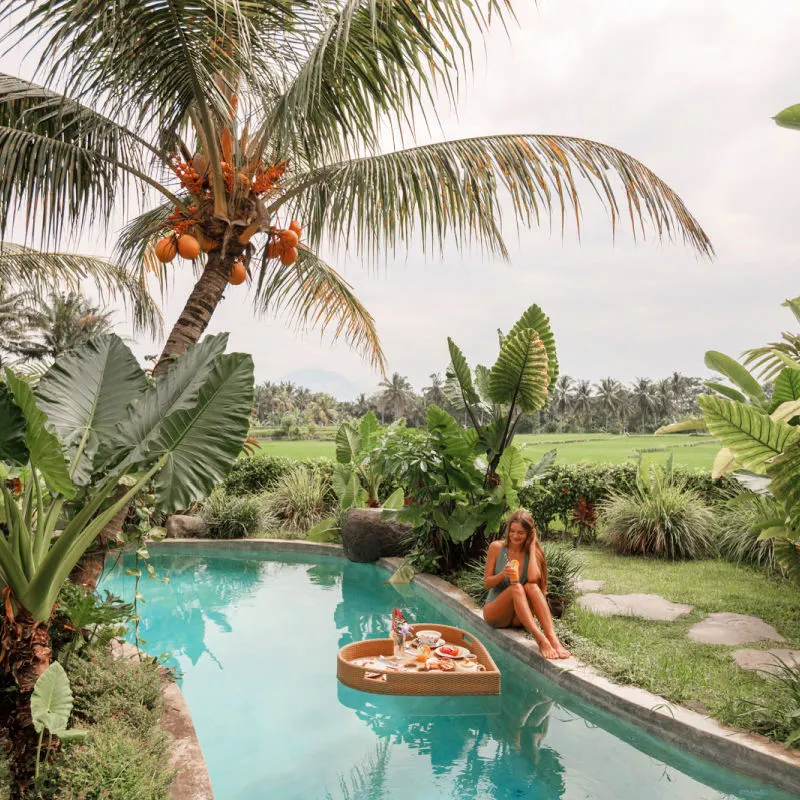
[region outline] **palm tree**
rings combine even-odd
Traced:
[[[444,391],[444,381],[439,373],[431,373],[429,377],[431,381],[430,385],[422,389],[422,394],[425,404],[438,406],[442,408],[446,408],[447,400]]]
[[[40,338],[29,346],[26,357],[49,361],[56,359],[60,355],[74,349],[103,334],[111,332],[113,328],[111,317],[113,312],[102,309],[90,303],[88,299],[74,292],[62,295],[54,294],[46,301],[40,304],[30,316],[29,323],[31,330]]]
[[[413,390],[408,378],[394,372],[390,379],[382,381],[379,385],[382,391],[378,397],[382,408],[388,411],[395,421],[403,416],[407,409],[411,407],[415,398]]]
[[[34,299],[31,291],[14,291],[7,285],[0,282],[0,366],[4,357],[28,358],[35,347],[32,331],[32,320],[35,310],[32,305]]]
[[[336,422],[338,417],[337,401],[331,395],[324,393],[315,394],[313,400],[309,408],[309,415],[311,420],[322,425],[330,425]]]
[[[586,380],[579,380],[576,385],[573,395],[572,403],[576,413],[582,421],[584,427],[584,431],[588,431],[590,421],[595,401],[594,391],[590,381]]]
[[[187,236],[182,251],[193,256],[193,234],[204,251],[195,261],[198,279],[167,340],[156,373],[201,336],[230,282],[248,276],[259,312],[286,311],[302,327],[315,323],[346,339],[383,370],[384,360],[373,319],[338,273],[314,252],[325,238],[370,256],[413,239],[422,247],[438,247],[448,234],[460,245],[475,243],[503,257],[508,254],[496,213],[506,195],[520,223],[532,225],[553,214],[563,220],[566,207],[580,220],[579,187],[586,182],[607,201],[613,228],[623,214],[669,238],[679,236],[704,255],[713,252],[709,240],[677,195],[635,158],[603,143],[552,135],[502,135],[445,142],[385,153],[378,146],[385,128],[402,130],[404,140],[414,140],[415,124],[442,90],[454,101],[462,69],[471,64],[469,30],[487,31],[490,19],[505,21],[509,6],[490,0],[481,9],[465,2],[353,0],[333,6],[312,0],[247,2],[152,0],[145,2],[93,0],[0,0],[0,20],[11,24],[6,40],[36,43],[43,86],[11,75],[0,76],[0,229],[4,234],[18,211],[51,251],[67,231],[106,228],[113,209],[127,209],[134,196],[160,194],[161,202],[128,223],[116,245],[119,268],[144,280],[151,269],[165,288],[169,268],[154,257],[156,243],[164,236]],[[303,221],[308,242],[295,250],[296,235],[286,232],[293,217]],[[6,257],[38,264],[35,252]],[[167,240],[157,252],[168,259],[175,244]]]
[[[639,417],[640,425],[640,431],[644,433],[648,422],[648,417],[652,415],[657,406],[657,400],[655,392],[655,388],[651,380],[646,378],[637,378],[633,385],[631,393],[631,399],[635,410]]]
[[[563,430],[567,417],[572,408],[573,400],[573,396],[571,391],[574,383],[573,379],[567,375],[560,375],[557,380],[554,389],[551,407],[551,411],[558,417],[560,430]]]
[[[614,420],[619,424],[622,407],[622,402],[623,388],[620,382],[610,377],[600,380],[596,387],[598,404],[601,412],[604,416],[604,424],[606,428],[610,427]]]

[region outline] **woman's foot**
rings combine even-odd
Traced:
[[[561,643],[558,639],[554,637],[551,641],[551,645],[557,654],[556,658],[563,659],[570,658],[571,654]]]
[[[541,656],[551,660],[560,658],[557,650],[540,632],[539,636],[534,636]]]

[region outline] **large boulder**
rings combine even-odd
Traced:
[[[342,543],[346,554],[351,561],[360,562],[373,562],[383,557],[398,556],[403,555],[408,549],[407,540],[411,531],[411,526],[382,518],[383,511],[379,509],[354,509],[347,510],[341,532]]]
[[[198,516],[176,514],[168,517],[165,526],[167,534],[167,538],[203,538],[207,536],[207,527],[204,521]]]

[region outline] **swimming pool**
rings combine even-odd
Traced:
[[[455,613],[439,605],[413,585],[393,588],[384,569],[331,557],[199,547],[152,551],[152,562],[159,573],[168,573],[170,584],[142,581],[141,635],[150,654],[171,653],[169,664],[180,669],[182,688],[194,720],[217,800],[490,800],[553,800],[557,798],[604,800],[789,800],[789,795],[690,756],[564,692],[504,652],[487,643],[504,677],[501,697],[407,698],[365,694],[339,685],[335,677],[337,648],[352,641],[386,635],[392,606],[402,607],[410,621],[436,621],[466,627]],[[108,572],[100,587],[132,599],[134,579],[124,575],[122,565]]]

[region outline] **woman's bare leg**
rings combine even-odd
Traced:
[[[535,639],[543,657],[551,659],[559,657],[557,650],[537,626],[525,589],[519,584],[513,584],[502,591],[497,598],[484,606],[484,619],[494,627],[502,628],[509,627],[515,615],[524,627]]]
[[[526,598],[529,602],[535,616],[539,621],[546,637],[551,646],[556,650],[558,658],[568,658],[572,655],[561,643],[556,634],[551,613],[545,597],[538,584],[527,583],[524,587]]]

